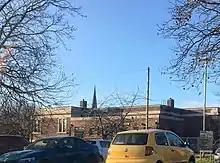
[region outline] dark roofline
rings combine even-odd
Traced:
[[[186,108],[182,108],[184,109],[188,109],[186,110],[191,109],[203,109],[205,107],[188,107]],[[214,109],[220,108],[219,106],[217,107],[218,106],[212,107],[208,107],[210,106],[206,107],[206,109],[213,109],[216,108]]]

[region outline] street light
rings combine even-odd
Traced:
[[[199,59],[200,62],[204,62],[204,100],[203,115],[203,131],[207,130],[206,129],[206,113],[207,97],[207,75],[208,63],[212,61],[215,61],[215,59],[207,57],[206,57]]]

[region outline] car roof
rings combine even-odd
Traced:
[[[110,141],[112,140],[104,139],[90,139],[87,141]]]
[[[70,138],[75,138],[83,140],[83,139],[77,137],[71,136],[66,136],[60,135],[62,136],[53,136],[42,138],[43,139],[57,139]]]
[[[143,129],[141,130],[132,130],[119,132],[118,134],[134,133],[146,133],[159,132],[171,132],[167,130],[157,129]]]
[[[1,136],[0,134],[0,137],[14,137],[25,138],[20,135],[6,135],[2,134]]]

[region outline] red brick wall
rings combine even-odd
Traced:
[[[41,138],[52,136],[63,135],[68,135],[70,124],[70,118],[67,119],[67,132],[65,133],[59,133],[58,130],[58,118],[44,118],[42,119],[41,128],[41,132],[39,133],[33,133],[33,138],[31,139],[35,140]]]

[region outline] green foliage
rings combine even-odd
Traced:
[[[214,163],[214,159],[213,155],[209,154],[205,154],[205,155],[202,159],[199,154],[195,157],[197,157],[196,162],[197,163]]]
[[[196,163],[213,163],[215,161],[205,158],[201,158],[203,159],[198,159],[197,158]]]

